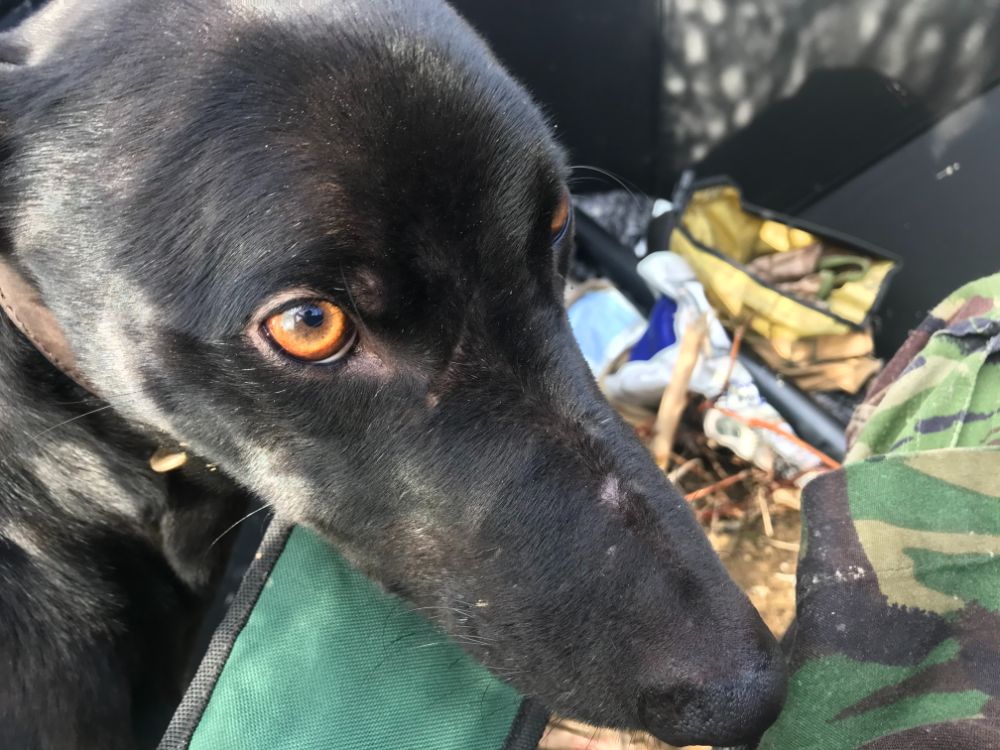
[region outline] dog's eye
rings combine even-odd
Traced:
[[[343,310],[326,300],[298,302],[269,316],[264,323],[264,327],[271,341],[287,354],[297,359],[312,363],[328,363],[339,359],[350,350],[355,338],[355,330]]]
[[[550,227],[552,244],[558,243],[565,235],[569,227],[572,210],[572,205],[570,195],[568,191],[564,189],[560,198],[558,206],[552,216]]]

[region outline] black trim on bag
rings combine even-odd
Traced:
[[[295,526],[277,521],[272,521],[258,549],[257,555],[249,567],[225,616],[213,636],[200,665],[158,746],[158,750],[187,750],[236,641],[249,619],[263,589]]]
[[[543,736],[550,717],[549,712],[540,704],[531,699],[524,699],[514,720],[502,750],[536,750]]]

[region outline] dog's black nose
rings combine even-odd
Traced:
[[[645,691],[640,697],[640,718],[650,733],[674,745],[706,744],[716,746],[732,746],[753,742],[776,720],[785,699],[787,675],[783,659],[775,649],[756,666],[738,671],[728,679],[704,684],[688,681]]]

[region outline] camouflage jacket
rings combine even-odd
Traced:
[[[797,582],[797,618],[786,640],[792,671],[787,708],[759,744],[760,750],[920,750],[976,750],[1000,747],[1000,274],[970,284],[938,306],[877,378],[849,430],[851,448],[845,468],[814,480],[804,492],[802,545]]]

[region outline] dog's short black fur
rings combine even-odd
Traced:
[[[558,713],[605,725],[645,728],[672,742],[730,742],[753,736],[774,718],[785,680],[774,640],[726,574],[682,500],[601,396],[574,343],[561,303],[570,239],[552,245],[550,225],[567,173],[566,162],[534,104],[451,9],[437,0],[103,0],[53,3],[3,40],[0,79],[0,205],[4,255],[38,286],[102,400],[90,396],[44,360],[5,318],[0,318],[0,697],[0,748],[132,748],[150,727],[161,727],[186,676],[186,647],[225,554],[211,543],[257,497],[281,516],[316,528],[383,586],[430,612],[486,664]],[[360,335],[350,355],[330,365],[306,365],[281,355],[259,334],[262,317],[288,295],[326,298],[350,313]],[[179,472],[157,476],[146,463],[154,447],[184,443],[195,458]]]

